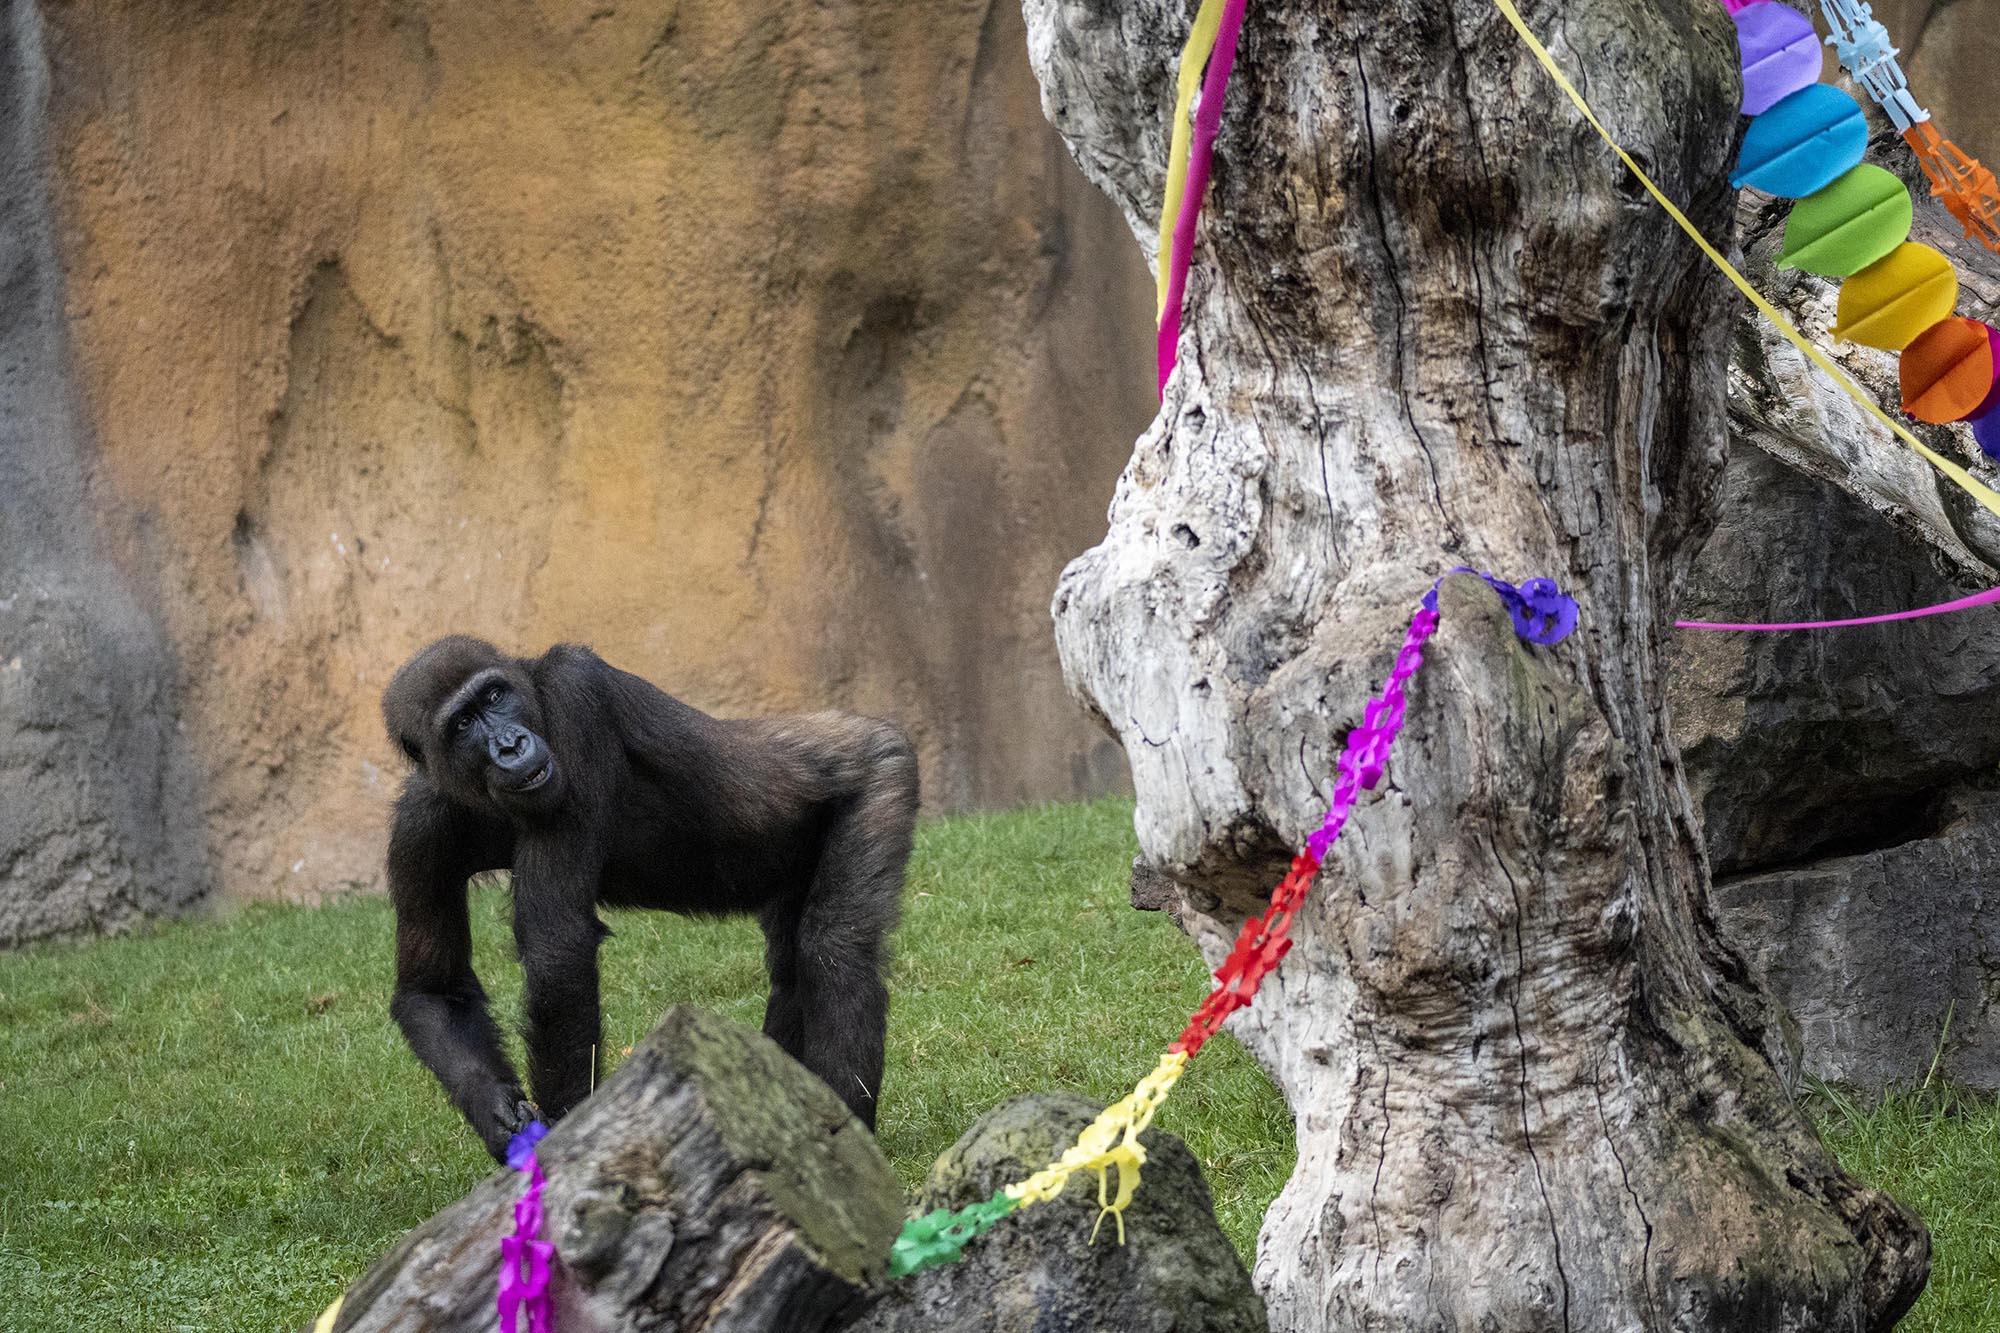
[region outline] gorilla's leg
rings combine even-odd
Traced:
[[[788,896],[764,908],[759,917],[766,941],[766,964],[771,986],[762,1030],[793,1058],[804,1063],[804,1009],[800,986],[798,950],[801,903],[797,896]]]
[[[917,807],[917,768],[914,754],[900,730],[885,726],[869,731],[863,745],[857,790],[841,805],[830,822],[817,868],[800,912],[796,958],[799,1000],[803,1019],[803,1062],[834,1089],[864,1123],[873,1128],[883,1069],[888,995],[883,975],[888,961],[884,938],[896,922]]]

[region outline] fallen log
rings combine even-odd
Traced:
[[[565,1333],[634,1328],[742,1333],[807,1333],[836,1326],[879,1292],[902,1213],[901,1190],[873,1138],[829,1090],[764,1036],[684,1005],[674,1008],[604,1085],[539,1144],[546,1176],[544,1238],[555,1243],[556,1325]],[[347,1291],[328,1327],[335,1333],[451,1333],[494,1328],[499,1249],[526,1177],[503,1169],[404,1238]]]

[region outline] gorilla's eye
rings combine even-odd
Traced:
[[[467,731],[472,723],[472,716],[469,712],[460,714],[455,721],[455,730],[460,733]]]
[[[488,686],[483,695],[483,702],[489,706],[495,705],[500,701],[503,691],[498,684]]]

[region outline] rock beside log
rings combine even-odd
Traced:
[[[1927,1075],[1948,1012],[1952,1025],[1936,1073],[1978,1088],[2000,1088],[2000,1039],[1991,1027],[2000,994],[2000,945],[1981,905],[1993,895],[1980,858],[2000,854],[2000,798],[1983,793],[2000,763],[2000,616],[1977,613],[1804,635],[1680,633],[1671,642],[1673,725],[1716,875],[1716,904],[1730,935],[1765,966],[1775,991],[1796,1020],[1805,1073],[1872,1091]],[[1834,618],[1938,603],[1991,584],[1953,568],[1928,544],[1860,500],[1745,443],[1734,451],[1724,477],[1717,528],[1692,570],[1680,612],[1701,620],[1758,621]],[[1755,385],[1740,399],[1751,404],[1769,396]]]
[[[1928,836],[1885,847],[1727,880],[1716,887],[1717,905],[1727,929],[1750,950],[1798,1025],[1807,1074],[1871,1090],[1932,1075],[1984,1090],[2000,1089],[2000,922],[1988,868],[2000,861],[2000,793],[1965,788],[1943,799],[1941,826]]]
[[[1141,1189],[1125,1214],[1126,1244],[1117,1244],[1114,1222],[1107,1220],[1094,1245],[1089,1241],[1098,1213],[1095,1177],[1075,1179],[1062,1197],[1013,1215],[967,1249],[964,1259],[900,1282],[851,1328],[858,1333],[1194,1333],[1266,1333],[1265,1309],[1235,1251],[1215,1221],[1210,1195],[1197,1160],[1178,1138],[1154,1128],[1143,1137],[1148,1155]],[[1102,1108],[1074,1094],[1044,1093],[1015,1098],[985,1115],[939,1158],[912,1206],[917,1213],[975,1203],[1058,1156]]]
[[[697,1329],[715,1333],[806,1333],[834,1327],[878,1289],[901,1217],[901,1191],[874,1140],[829,1090],[764,1036],[682,1005],[674,1009],[594,1095],[551,1132],[538,1149],[547,1176],[545,1237],[557,1246],[556,1325],[566,1333],[642,1328],[659,1333]],[[349,1290],[333,1328],[339,1333],[490,1331],[494,1324],[499,1242],[526,1181],[504,1170],[406,1237]]]

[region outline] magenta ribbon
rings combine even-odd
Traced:
[[[1808,622],[1768,623],[1731,623],[1696,621],[1675,621],[1675,628],[1711,631],[1753,632],[1784,632],[1841,628],[1899,622],[1946,614],[2000,603],[2000,587],[1949,602],[1903,611],[1864,617]]]
[[[497,1309],[499,1333],[517,1333],[519,1313],[526,1311],[529,1333],[554,1333],[553,1299],[549,1290],[555,1246],[538,1238],[544,1222],[542,1195],[546,1181],[534,1145],[546,1135],[548,1127],[536,1120],[515,1135],[508,1146],[507,1165],[529,1175],[529,1186],[514,1207],[514,1232],[500,1240],[502,1263],[498,1285]]]
[[[1161,395],[1175,366],[1182,321],[1182,307],[1200,207],[1206,189],[1227,86],[1235,57],[1247,0],[1226,0],[1216,39],[1205,74],[1196,115],[1183,200],[1173,233],[1168,286],[1157,337],[1158,382]]]

